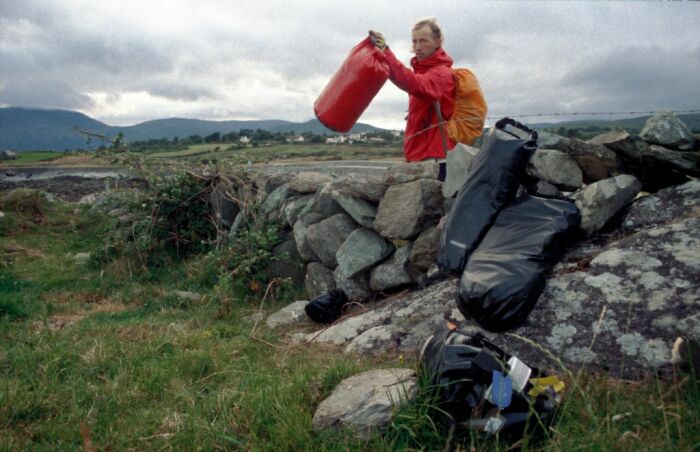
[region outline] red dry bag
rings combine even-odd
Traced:
[[[352,49],[348,56],[314,103],[314,111],[319,121],[332,130],[344,133],[350,130],[389,77],[389,68],[382,58],[381,54],[368,37]]]

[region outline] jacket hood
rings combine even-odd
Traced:
[[[429,57],[419,62],[416,57],[413,57],[410,62],[411,66],[416,73],[421,73],[431,67],[442,65],[449,67],[453,66],[453,59],[445,52],[443,48],[439,48]]]

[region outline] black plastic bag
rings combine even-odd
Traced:
[[[500,210],[515,198],[521,179],[525,175],[526,166],[537,147],[537,132],[509,118],[505,118],[498,121],[487,135],[481,150],[475,157],[470,167],[468,178],[460,190],[451,209],[441,236],[440,247],[437,258],[437,263],[442,271],[458,276],[462,271],[470,255],[477,246]]]
[[[342,289],[332,289],[319,295],[309,302],[305,307],[305,311],[310,318],[316,322],[323,323],[330,323],[341,317],[342,313],[342,308],[348,300],[347,296]]]
[[[513,328],[525,320],[533,308],[542,290],[551,267],[560,259],[566,246],[572,239],[580,223],[580,213],[572,201],[539,198],[525,195],[512,203],[500,212],[494,223],[476,249],[471,255],[460,280],[457,296],[458,309],[467,317],[474,319],[482,328],[492,331],[503,331]]]
[[[444,330],[431,337],[426,341],[420,356],[420,375],[426,379],[436,398],[437,408],[433,414],[434,419],[446,414],[451,425],[446,450],[454,450],[456,441],[461,434],[469,430],[479,431],[486,435],[498,434],[500,438],[510,443],[520,440],[528,432],[531,442],[536,442],[553,419],[560,397],[553,388],[547,388],[534,396],[528,395],[534,387],[530,379],[546,376],[539,370],[528,366],[507,353],[480,334],[471,335],[458,330]],[[491,393],[494,370],[507,375],[514,381],[508,406],[500,409],[492,402],[493,398]]]

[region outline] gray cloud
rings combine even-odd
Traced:
[[[340,3],[310,0],[260,1],[173,0],[166,5],[125,0],[117,6],[73,1],[3,0],[0,4],[0,103],[9,105],[75,108],[121,122],[176,115],[206,119],[277,118],[303,121],[312,117],[312,102],[350,50],[372,28],[384,33],[390,46],[405,63],[409,62],[410,28],[414,20],[429,15],[438,16],[447,36],[446,48],[458,66],[469,66],[479,76],[493,114],[677,108],[697,108],[691,102],[700,98],[697,83],[700,53],[700,17],[695,6],[683,3],[517,2],[469,2],[445,0],[426,9],[425,1],[405,0],[400,6],[367,0]],[[365,115],[376,123],[402,126],[407,97],[387,86]],[[95,93],[101,93],[99,105],[95,102]],[[149,93],[134,100],[134,93]]]

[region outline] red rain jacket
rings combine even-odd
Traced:
[[[434,105],[439,99],[443,118],[446,122],[454,112],[454,93],[455,87],[451,67],[454,61],[441,47],[425,60],[418,62],[415,57],[411,59],[412,71],[403,65],[387,47],[383,54],[390,70],[389,78],[399,88],[409,93],[409,106],[404,141],[404,153],[406,161],[418,161],[430,158],[445,158],[446,154],[441,133],[441,127],[435,125],[439,122]],[[447,149],[452,149],[455,144],[447,135],[444,127]]]

